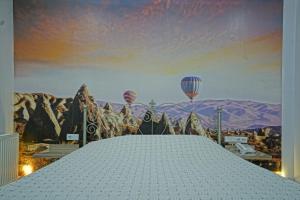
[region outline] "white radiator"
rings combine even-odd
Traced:
[[[19,142],[19,135],[17,134],[6,134],[4,135],[0,135],[0,186],[16,180],[18,176],[18,162]]]

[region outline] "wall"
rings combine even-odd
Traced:
[[[0,185],[6,184],[15,180],[18,176],[18,168],[19,134],[13,134],[13,107],[14,76],[13,43],[13,1],[9,0],[1,0],[0,3],[0,87],[1,85],[0,94],[0,161]]]
[[[30,1],[14,0],[15,29],[15,83],[16,94],[15,115],[16,129],[25,143],[35,142],[40,143],[47,141],[56,142],[65,142],[67,133],[82,134],[82,106],[88,103],[90,119],[98,126],[88,137],[88,141],[127,134],[160,134],[163,126],[168,127],[166,134],[191,134],[204,135],[215,139],[217,107],[223,107],[222,128],[222,135],[245,135],[249,137],[249,143],[256,146],[257,150],[264,151],[277,159],[276,167],[271,163],[273,170],[280,169],[281,141],[281,66],[282,28],[282,1],[222,0],[208,1],[157,1],[153,0],[105,1],[90,0],[77,2],[44,0],[38,1]],[[155,127],[143,121],[148,115],[153,119]],[[200,123],[195,125],[191,121]]]
[[[295,26],[296,28],[292,27],[297,23],[299,24],[299,20],[295,22],[295,19],[299,18],[299,4],[295,0],[294,3],[287,5],[293,1],[286,1],[285,2],[286,16],[293,10],[294,11],[293,16],[286,17],[293,20],[291,26],[285,26],[287,33],[294,29],[296,30],[290,34],[297,34],[297,42],[293,39],[289,42],[285,41],[293,50],[293,45],[295,50],[291,55],[294,57],[295,62],[291,58],[292,64],[288,66],[295,66],[293,67],[285,67],[283,70],[284,74],[283,75],[284,89],[283,94],[283,106],[284,114],[283,112],[284,126],[284,137],[283,142],[287,148],[283,151],[284,163],[287,167],[294,166],[286,171],[288,171],[286,175],[289,177],[299,177],[300,172],[299,155],[299,145],[289,145],[294,143],[294,141],[299,141],[299,135],[296,130],[299,130],[299,123],[297,123],[298,116],[300,112],[295,108],[299,108],[299,92],[295,86],[299,85],[299,79],[295,78],[298,73],[299,75],[299,67],[297,68],[295,63],[299,63],[300,56],[295,56],[295,52],[299,52],[299,25]],[[0,134],[12,132],[12,120],[8,120],[12,118],[11,107],[6,105],[12,105],[11,91],[13,88],[13,82],[11,77],[13,73],[12,35],[12,1],[6,0],[7,1],[2,0],[0,3],[0,31],[1,35],[0,40],[0,61],[1,59],[0,68],[0,72],[1,76],[0,83],[1,86],[5,85],[7,87],[2,87],[0,91],[0,112],[1,116],[0,121]],[[286,49],[287,54],[286,55],[291,53]],[[296,36],[289,36],[293,38]]]
[[[300,180],[300,136],[299,132],[300,128],[299,118],[300,108],[300,94],[299,90],[300,80],[298,76],[300,72],[299,70],[300,57],[299,59],[300,45],[300,5],[299,1],[293,0],[295,1],[284,1],[284,35],[283,40],[284,44],[283,49],[283,74],[282,78],[283,84],[283,93],[282,97],[283,107],[283,131],[282,146],[283,150],[282,154],[283,160],[283,174],[289,178]]]
[[[299,121],[300,117],[300,90],[299,88],[300,84],[300,80],[298,76],[295,77],[296,80],[295,87],[295,96],[296,96],[295,100],[296,104],[295,107],[296,111],[296,115],[295,118],[299,120],[295,122],[297,127],[294,129],[295,137],[295,141],[294,139],[295,145],[295,156],[294,154],[295,163],[294,168],[295,166],[295,179],[300,182],[300,134],[299,129],[300,131],[300,125]],[[295,41],[296,47],[295,51],[297,56],[296,57],[295,68],[296,66],[295,75],[299,75],[300,73],[300,55],[299,57],[300,51],[300,3],[298,0],[296,8],[297,9],[296,24],[296,39]]]
[[[13,48],[13,1],[9,0],[1,0],[0,3],[0,62],[0,87],[1,85],[0,94],[0,134],[11,134],[13,131],[13,102],[14,80],[14,71]]]

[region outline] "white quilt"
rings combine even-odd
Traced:
[[[185,135],[149,136],[124,136],[93,142],[38,171],[17,181],[0,188],[0,200],[64,200],[68,199],[73,200],[96,199],[103,200],[107,199],[116,200],[154,200],[159,199],[166,200],[207,199],[276,199],[285,200],[300,199],[300,184],[281,177],[239,158],[205,137]]]

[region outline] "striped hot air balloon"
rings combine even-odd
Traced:
[[[181,87],[184,93],[187,95],[192,102],[195,96],[196,97],[199,93],[199,86],[201,81],[202,81],[200,77],[192,76],[188,76],[190,77],[184,77],[181,81]]]
[[[130,90],[128,90],[124,92],[123,95],[124,100],[129,104],[127,105],[130,105],[135,101],[136,97],[137,96],[135,92]]]

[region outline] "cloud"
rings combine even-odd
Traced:
[[[175,64],[175,66],[169,66],[164,69],[166,73],[182,73],[189,70],[192,71],[214,71],[221,70],[238,66],[246,72],[258,72],[261,70],[280,71],[281,67],[282,34],[281,30],[277,30],[277,31],[245,40],[236,42],[222,48],[218,48],[212,51],[206,53],[193,55],[194,56],[188,56]]]
[[[144,1],[140,3],[133,1],[75,1],[71,4],[66,1],[29,1],[32,3],[24,4],[17,0],[15,4],[15,59],[17,63],[16,70],[22,66],[22,62],[39,63],[41,68],[52,66],[59,68],[70,67],[77,68],[81,66],[101,68],[128,69],[148,73],[156,73],[175,74],[185,70],[195,70],[209,66],[222,64],[225,60],[229,64],[235,60],[240,62],[251,59],[262,59],[259,55],[272,54],[277,55],[281,48],[281,43],[277,40],[272,43],[268,38],[274,37],[268,35],[276,26],[277,30],[281,25],[272,22],[280,15],[278,9],[277,2],[270,4],[253,1],[233,0],[217,0],[213,1],[201,0],[162,0]],[[253,19],[254,15],[265,16],[267,20],[263,21],[258,25],[253,26]],[[256,10],[260,5],[269,9],[260,9],[260,13],[256,14]],[[245,5],[251,5],[244,10]],[[259,62],[252,65],[259,66]],[[276,36],[278,40],[281,36]]]

